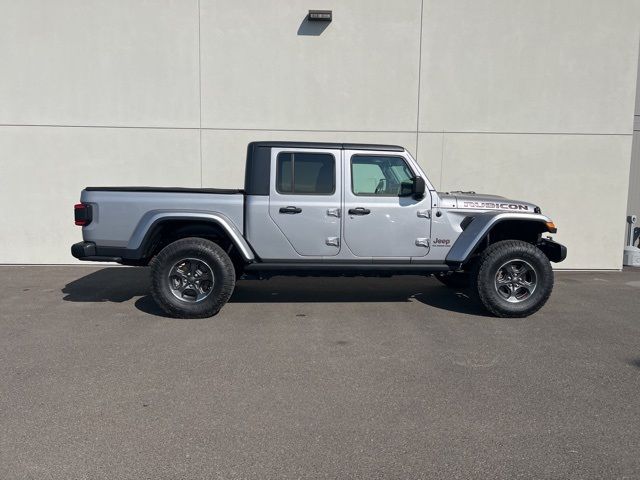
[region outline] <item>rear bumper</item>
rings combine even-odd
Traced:
[[[76,258],[80,260],[87,261],[110,262],[116,262],[121,263],[123,258],[116,256],[107,256],[98,254],[96,244],[92,242],[83,241],[72,245],[71,248],[71,254]]]
[[[567,253],[567,248],[563,245],[549,239],[542,239],[537,245],[540,250],[548,257],[551,262],[557,263],[561,262],[566,259]]]

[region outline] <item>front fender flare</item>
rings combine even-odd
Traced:
[[[541,214],[516,213],[506,212],[486,212],[475,216],[465,230],[464,229],[451,248],[445,260],[448,265],[459,265],[465,263],[479,244],[485,239],[487,235],[494,226],[499,223],[508,220],[515,220],[540,223],[545,224],[552,221],[549,218]]]
[[[157,210],[153,210],[144,215],[136,227],[132,236],[128,244],[127,248],[135,251],[140,250],[143,246],[148,234],[152,231],[155,226],[164,221],[171,220],[180,220],[203,221],[212,223],[217,225],[224,230],[245,261],[252,262],[255,260],[255,256],[251,248],[238,228],[227,216],[219,212]]]

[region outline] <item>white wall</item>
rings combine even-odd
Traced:
[[[596,0],[404,0],[392,2],[381,0],[283,0],[275,2],[220,0],[110,0],[0,0],[0,263],[73,263],[68,247],[81,237],[72,220],[72,208],[83,185],[132,184],[192,186],[240,186],[247,141],[273,139],[398,143],[417,155],[433,183],[443,189],[468,189],[508,195],[536,202],[559,224],[558,238],[570,247],[566,268],[620,268],[629,171],[640,21],[640,2]],[[309,8],[332,8],[335,20],[322,31],[303,21]]]
[[[198,0],[171,0],[142,1],[120,0],[0,0],[0,124],[14,124],[134,127],[199,127]]]
[[[319,4],[315,0],[287,0],[266,3],[262,0],[201,0],[202,110],[203,127],[229,129],[345,130],[410,131],[416,129],[420,36],[420,0],[391,2],[382,0],[323,0],[322,8],[333,9],[336,18],[321,35],[297,35],[298,31],[309,9]],[[313,29],[315,25],[306,22],[302,28]]]

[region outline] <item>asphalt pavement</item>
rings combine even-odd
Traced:
[[[110,267],[0,267],[0,479],[147,479],[442,478],[509,479],[522,478],[640,478],[640,269],[621,272],[557,273],[555,291],[544,310],[526,319],[491,318],[469,297],[423,277],[365,278],[275,278],[267,281],[241,280],[230,302],[216,317],[202,320],[180,320],[164,317],[149,295],[148,270],[140,268]]]

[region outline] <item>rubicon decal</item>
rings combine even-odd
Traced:
[[[464,201],[464,208],[487,209],[496,209],[511,210],[528,211],[530,206],[520,204],[510,203],[481,202],[473,201]]]

